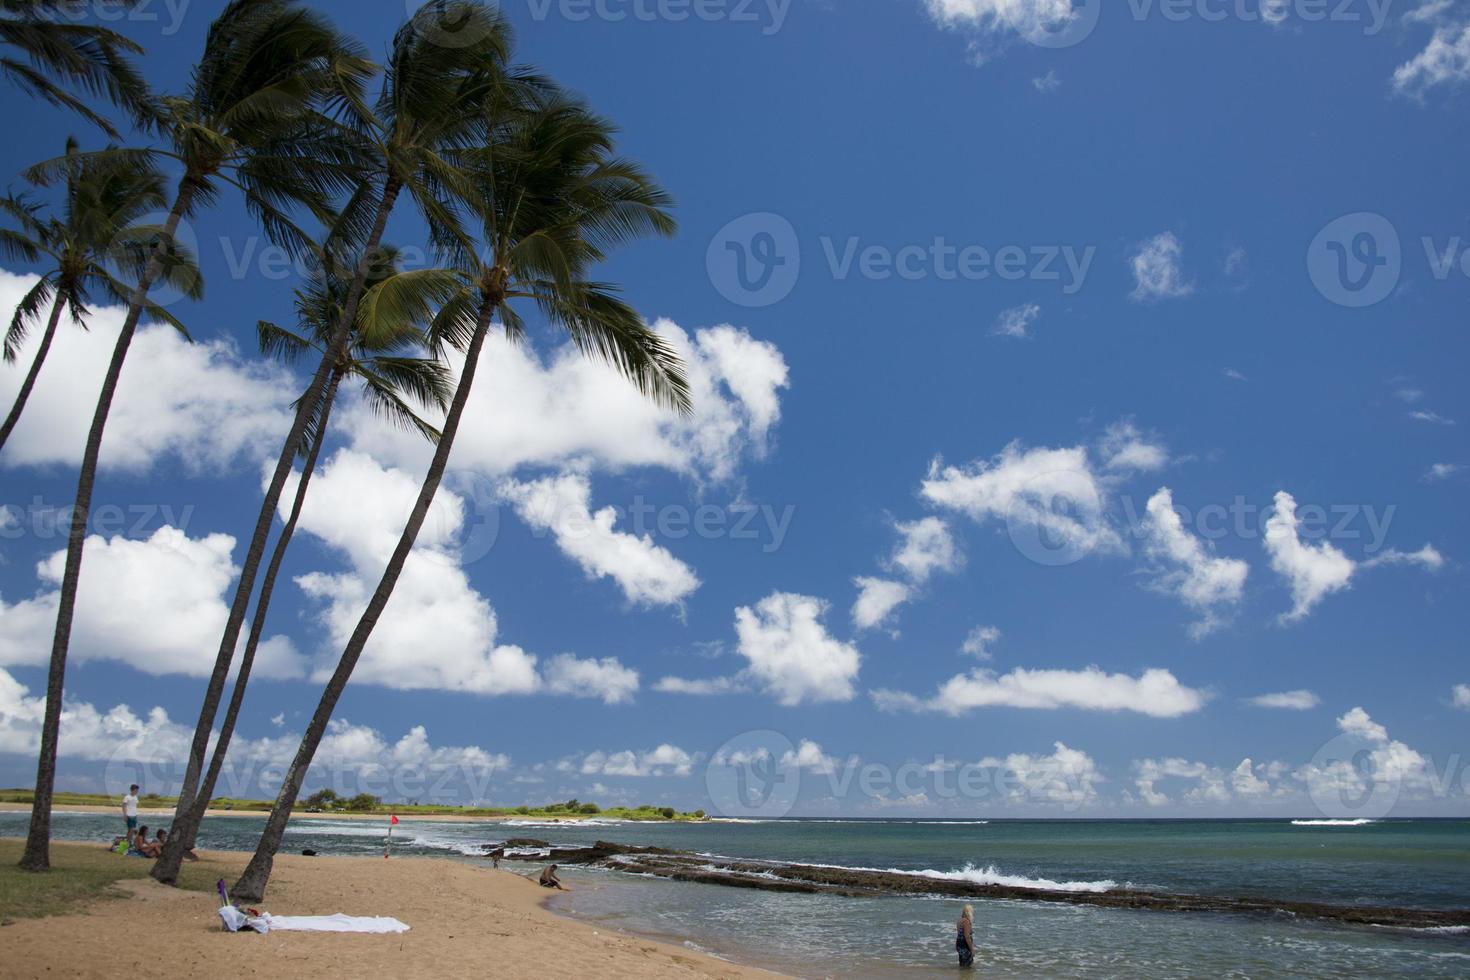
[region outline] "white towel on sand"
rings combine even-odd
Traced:
[[[349,916],[342,913],[326,916],[274,916],[267,912],[258,917],[248,916],[233,907],[224,906],[219,911],[226,928],[233,932],[244,928],[263,933],[275,930],[280,931],[336,932],[381,934],[407,932],[411,927],[395,918],[387,917]]]

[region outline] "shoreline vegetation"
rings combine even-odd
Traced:
[[[279,915],[351,914],[396,916],[411,926],[406,934],[387,936],[352,936],[291,932],[241,936],[221,930],[212,883],[240,872],[250,854],[207,850],[185,869],[177,889],[149,879],[150,862],[118,858],[96,844],[52,841],[52,873],[37,876],[16,867],[23,841],[7,837],[0,840],[0,923],[5,939],[6,977],[196,976],[280,975],[285,964],[327,962],[341,975],[462,976],[483,972],[487,963],[499,963],[516,973],[545,972],[550,951],[576,949],[579,964],[591,975],[614,978],[759,978],[775,974],[731,963],[688,948],[618,932],[556,914],[548,905],[546,891],[519,874],[438,858],[307,857],[279,854],[270,900],[262,906]],[[157,941],[137,943],[140,934]]]
[[[701,822],[710,820],[703,810],[687,812],[649,805],[603,808],[594,803],[572,800],[535,807],[489,807],[407,803],[399,804],[383,803],[379,798],[363,795],[351,798],[317,796],[303,798],[301,807],[294,810],[291,817],[318,818],[373,819],[390,817],[450,820],[508,820],[527,819],[566,822],[607,819],[647,822]],[[102,794],[56,792],[52,805],[57,812],[100,813],[121,811],[121,798]],[[272,801],[216,797],[210,801],[207,816],[265,815],[272,809]],[[34,800],[33,791],[21,789],[0,789],[0,811],[30,810]],[[174,814],[178,798],[152,794],[139,797],[140,813]]]

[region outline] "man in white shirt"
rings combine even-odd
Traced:
[[[136,783],[130,786],[129,793],[122,798],[122,810],[126,824],[126,835],[130,845],[137,827],[138,819],[138,793],[140,788]]]

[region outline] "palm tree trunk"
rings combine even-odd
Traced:
[[[174,860],[181,861],[183,854],[195,846],[199,826],[211,800],[235,729],[256,654],[263,632],[277,577],[303,509],[308,487],[319,458],[329,418],[342,376],[340,370],[333,372],[318,413],[317,435],[308,452],[287,522],[278,538],[263,580],[250,631],[232,693],[207,772],[194,805],[182,826],[176,822],[169,837],[179,836],[183,841]],[[166,851],[159,858],[160,863],[171,859]],[[171,873],[178,874],[176,865]]]
[[[198,784],[210,736],[242,628],[281,494],[294,466],[307,425],[322,398],[330,370],[347,349],[360,300],[364,291],[368,266],[381,239],[402,184],[391,177],[386,180],[373,227],[348,294],[340,321],[311,383],[303,397],[266,492],[244,562],[213,669],[206,690],[192,743],[174,819],[175,825],[186,823],[196,800]],[[168,884],[176,883],[184,835],[178,835],[178,847],[172,834],[163,854],[175,856],[168,860],[160,858],[151,872],[155,879]]]
[[[180,181],[173,206],[132,297],[102,385],[84,451],[69,531],[67,556],[59,596],[59,605],[48,672],[46,699],[32,812],[25,849],[19,867],[32,871],[49,871],[49,834],[65,670],[91,502],[104,431],[124,363],[151,286],[163,269],[160,249],[171,247],[177,227],[195,195],[196,185],[188,175]]]
[[[445,472],[450,452],[468,399],[495,304],[488,301],[482,305],[476,328],[467,350],[465,364],[431,462],[412,511],[378,585],[356,627],[323,694],[286,776],[252,859],[230,893],[237,900],[255,902],[263,900],[273,862],[297,796],[338,701],[396,585]]]
[[[2,448],[19,420],[52,343],[64,305],[63,297],[58,292],[51,315],[32,364],[20,388],[13,406],[0,429],[0,448]]]

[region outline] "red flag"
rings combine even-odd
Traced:
[[[391,815],[390,820],[390,825],[398,825],[399,821],[396,815]]]

